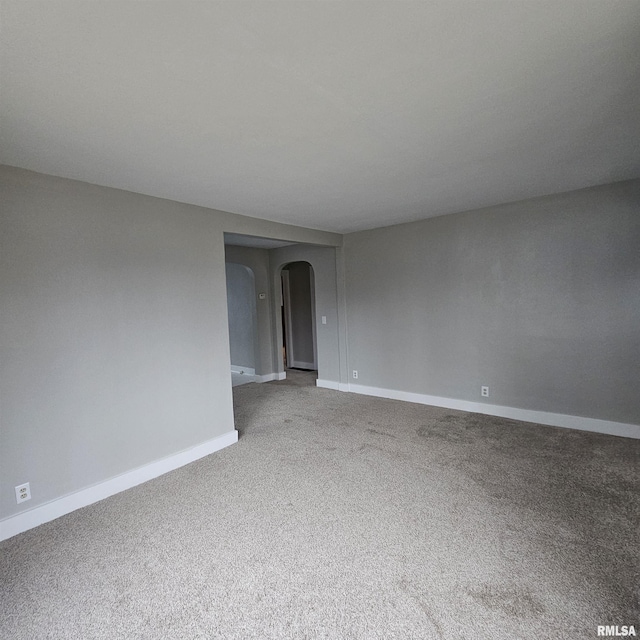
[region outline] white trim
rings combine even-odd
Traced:
[[[321,388],[325,388],[345,392],[349,391],[349,385],[344,383],[340,383],[335,381],[330,380],[316,379],[316,386]]]
[[[309,265],[310,285],[311,311],[312,338],[313,354],[313,366],[309,368],[316,371],[318,367],[317,364],[318,359],[317,356],[317,337],[316,306],[315,275],[314,270],[311,264],[307,263]]]
[[[276,380],[277,381],[286,379],[286,372],[278,372],[274,373],[260,375],[256,375],[254,382],[262,383]]]
[[[292,361],[291,364],[287,364],[289,368],[295,368],[311,370],[316,370],[314,363],[299,361]]]
[[[631,438],[640,439],[640,425],[629,424],[565,414],[561,414],[467,401],[402,391],[386,389],[361,385],[348,384],[348,391],[359,394],[393,399],[441,407],[508,418],[533,423],[581,430]]]
[[[284,325],[283,329],[285,338],[285,343],[286,363],[290,367],[294,357],[293,336],[293,329],[291,305],[290,284],[290,275],[288,270],[282,268],[281,274],[284,314]]]
[[[243,366],[235,365],[231,364],[231,372],[234,373],[238,373],[250,376],[254,376],[255,374],[255,369],[253,368]]]
[[[132,470],[97,484],[67,495],[0,521],[0,541],[4,540],[45,523],[162,475],[220,450],[237,442],[239,433],[235,429],[208,441]]]
[[[323,380],[318,378],[316,381],[316,387],[331,389],[336,391],[340,390],[339,383],[334,381],[328,380]]]

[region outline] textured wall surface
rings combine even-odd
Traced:
[[[480,385],[490,386],[488,403],[640,424],[640,185],[640,180],[621,183],[348,235],[344,239],[350,369],[357,369],[362,385],[468,400],[480,401]]]

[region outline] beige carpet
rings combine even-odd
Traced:
[[[311,374],[290,371],[288,381],[245,385],[234,389],[240,443],[191,465],[0,544],[1,608],[0,637],[9,640],[68,639],[256,638],[549,639],[596,639],[598,624],[640,624],[640,441],[538,426],[484,416],[341,393],[309,386]]]

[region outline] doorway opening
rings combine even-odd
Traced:
[[[308,262],[301,261],[287,263],[281,270],[281,284],[282,290],[281,303],[282,325],[282,357],[285,370],[293,370],[318,371],[317,352],[315,286],[315,278],[313,268]]]

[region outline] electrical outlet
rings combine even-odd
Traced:
[[[481,386],[481,396],[484,397],[489,397],[489,387],[487,386]]]
[[[30,486],[28,482],[21,485],[15,487],[16,498],[17,504],[24,502],[31,499]]]
[[[352,375],[352,376],[354,379],[358,379],[358,372],[357,370],[353,370]]]

